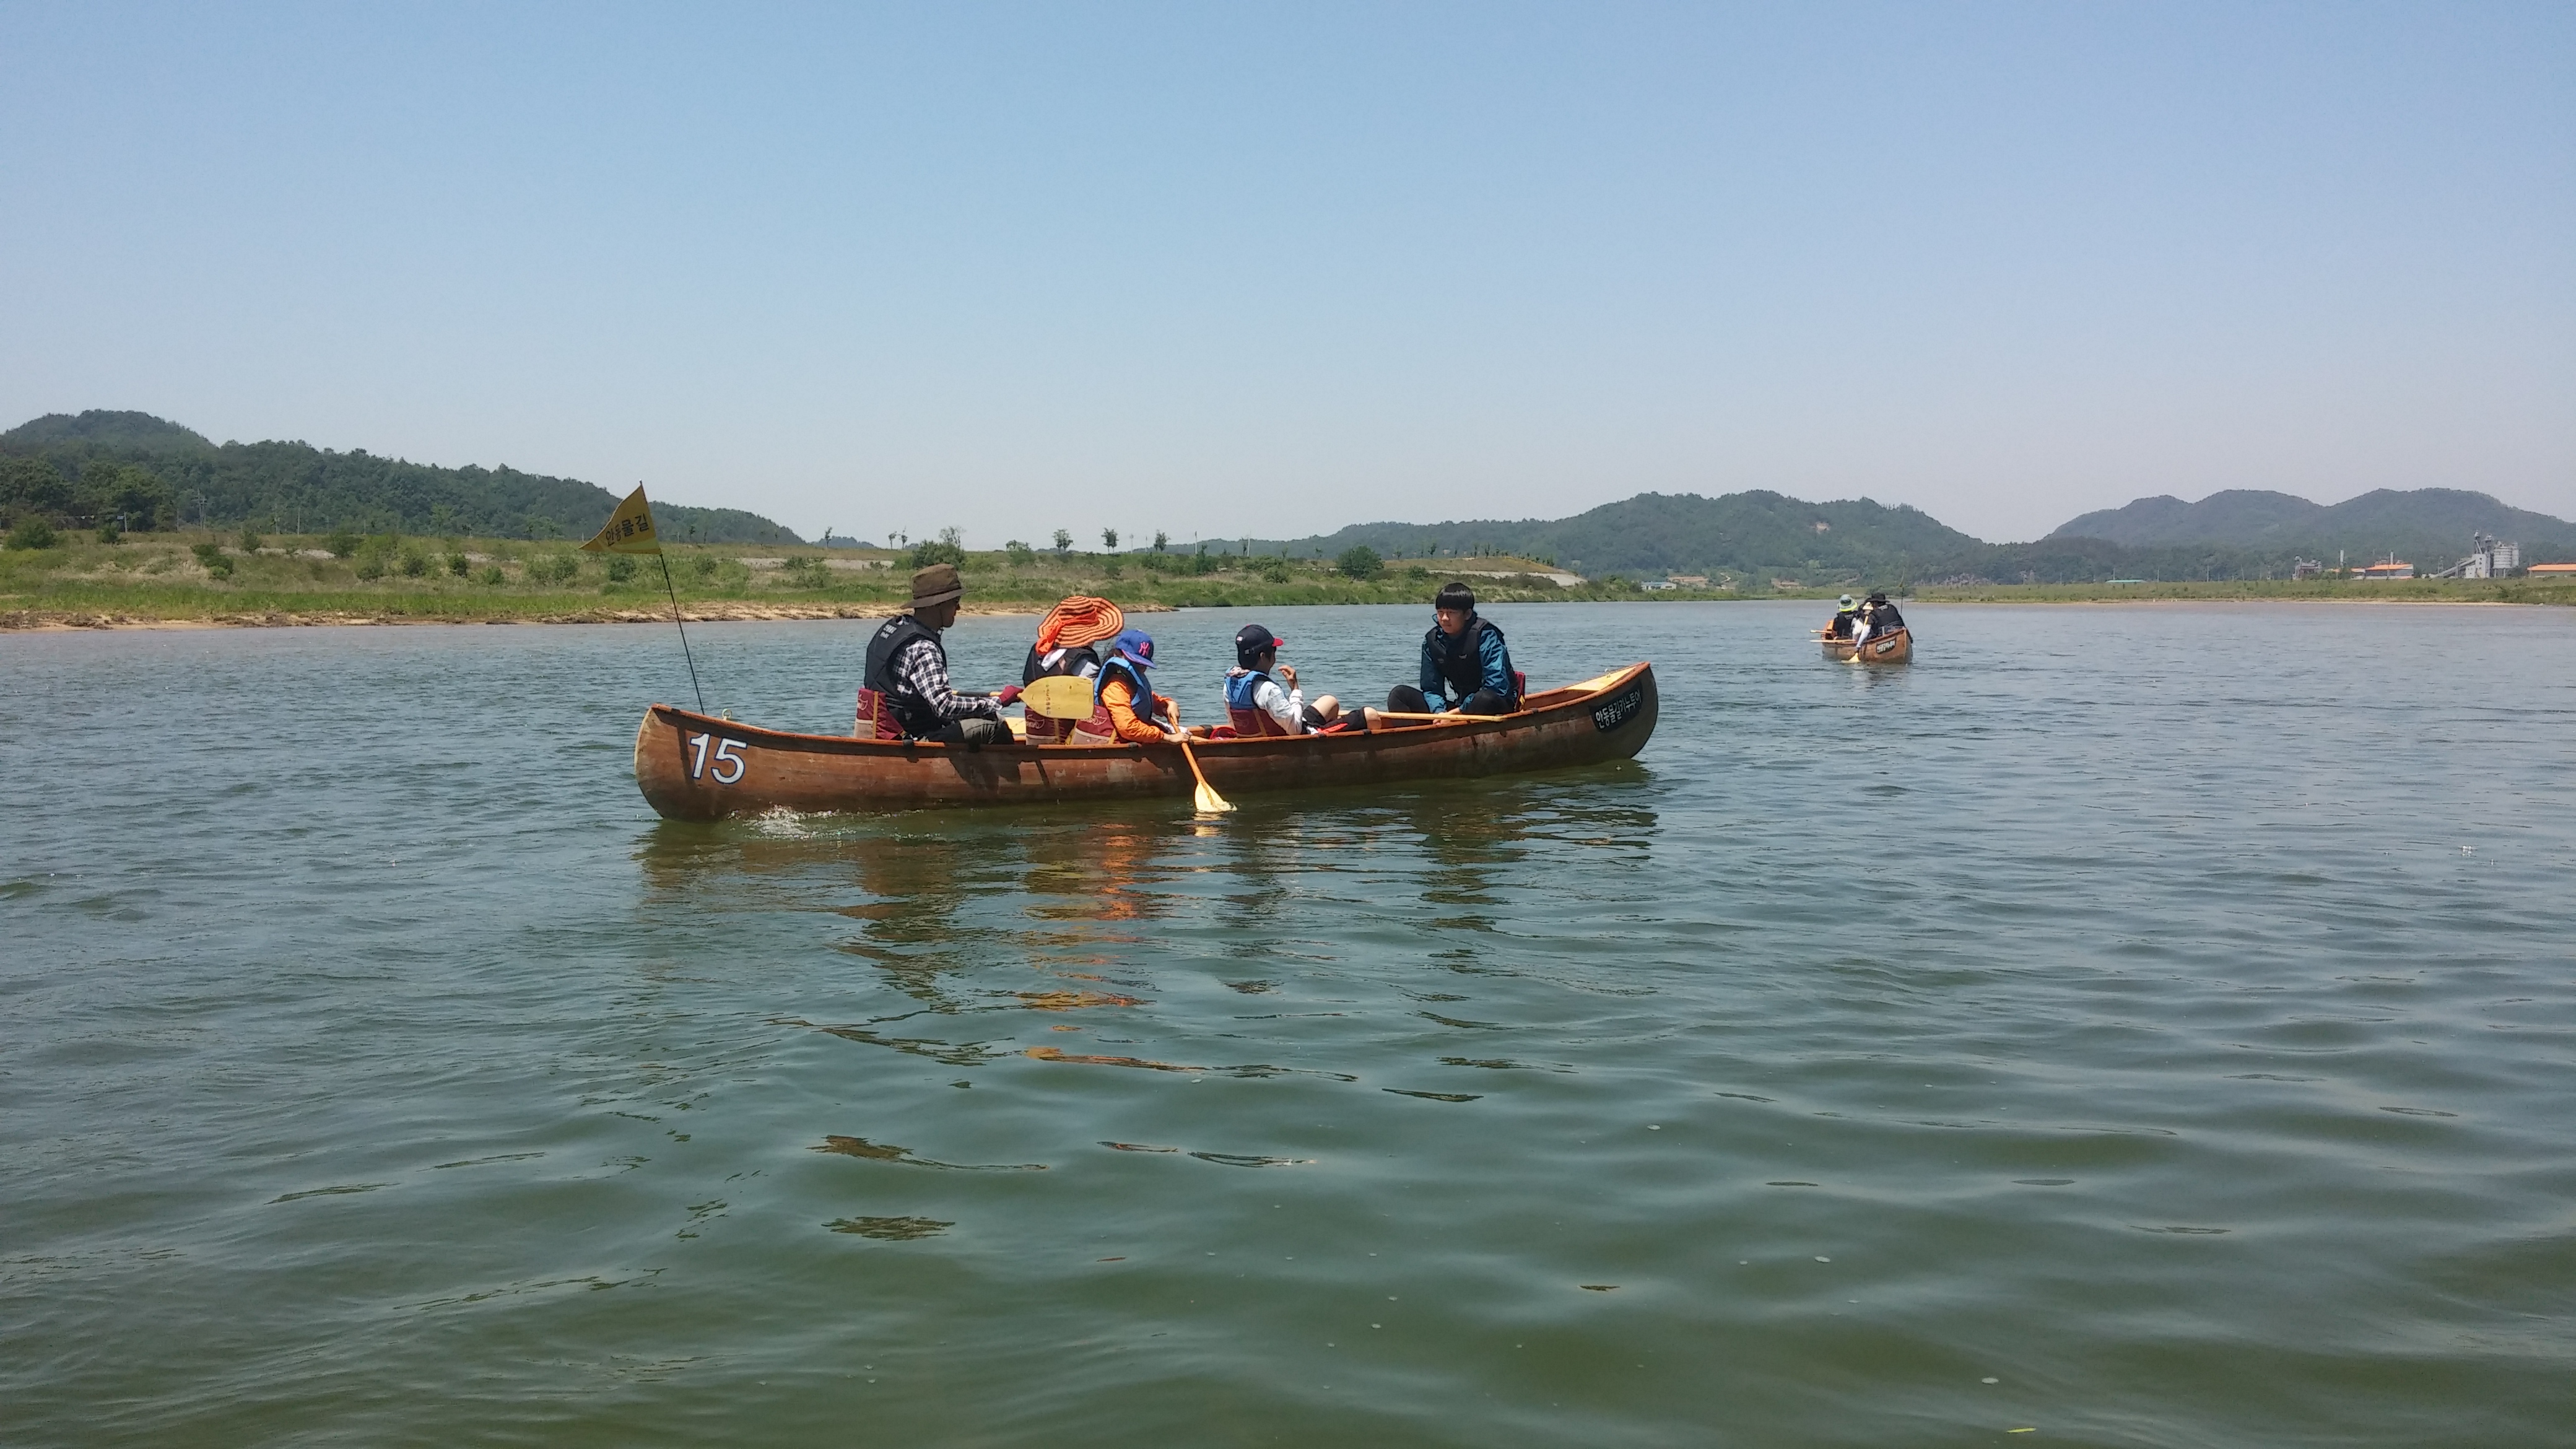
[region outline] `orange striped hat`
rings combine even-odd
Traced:
[[[1095,644],[1115,637],[1125,628],[1123,614],[1117,605],[1105,599],[1086,596],[1073,596],[1065,599],[1048,612],[1039,627],[1035,646],[1042,653],[1056,648]]]

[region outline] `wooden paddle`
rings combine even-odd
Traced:
[[[1030,710],[1048,717],[1065,720],[1087,720],[1094,711],[1094,680],[1071,676],[1050,676],[1038,680],[1025,687],[1020,698]],[[1235,810],[1208,782],[1185,737],[1179,743],[1195,777],[1194,808],[1202,813],[1220,813]]]
[[[1196,782],[1194,797],[1194,808],[1197,812],[1212,814],[1232,811],[1237,809],[1212,787],[1205,777],[1185,735],[1179,742],[1185,758],[1191,766]]]
[[[1024,687],[1020,698],[1030,711],[1051,718],[1070,721],[1088,719],[1094,712],[1094,680],[1077,676],[1050,676],[1041,678]]]

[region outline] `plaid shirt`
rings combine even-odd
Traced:
[[[902,651],[892,663],[892,672],[945,722],[973,718],[1000,718],[1000,708],[991,695],[959,693],[953,689],[942,648],[931,639],[918,639]]]

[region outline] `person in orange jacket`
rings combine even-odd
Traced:
[[[1144,674],[1153,667],[1154,644],[1149,635],[1140,630],[1126,629],[1115,638],[1097,676],[1095,699],[1107,710],[1120,740],[1136,743],[1156,743],[1183,739],[1186,733],[1173,722],[1173,700],[1153,693]]]

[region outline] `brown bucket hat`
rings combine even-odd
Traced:
[[[963,589],[958,569],[953,564],[939,563],[915,570],[911,578],[912,608],[935,606],[962,597]]]

